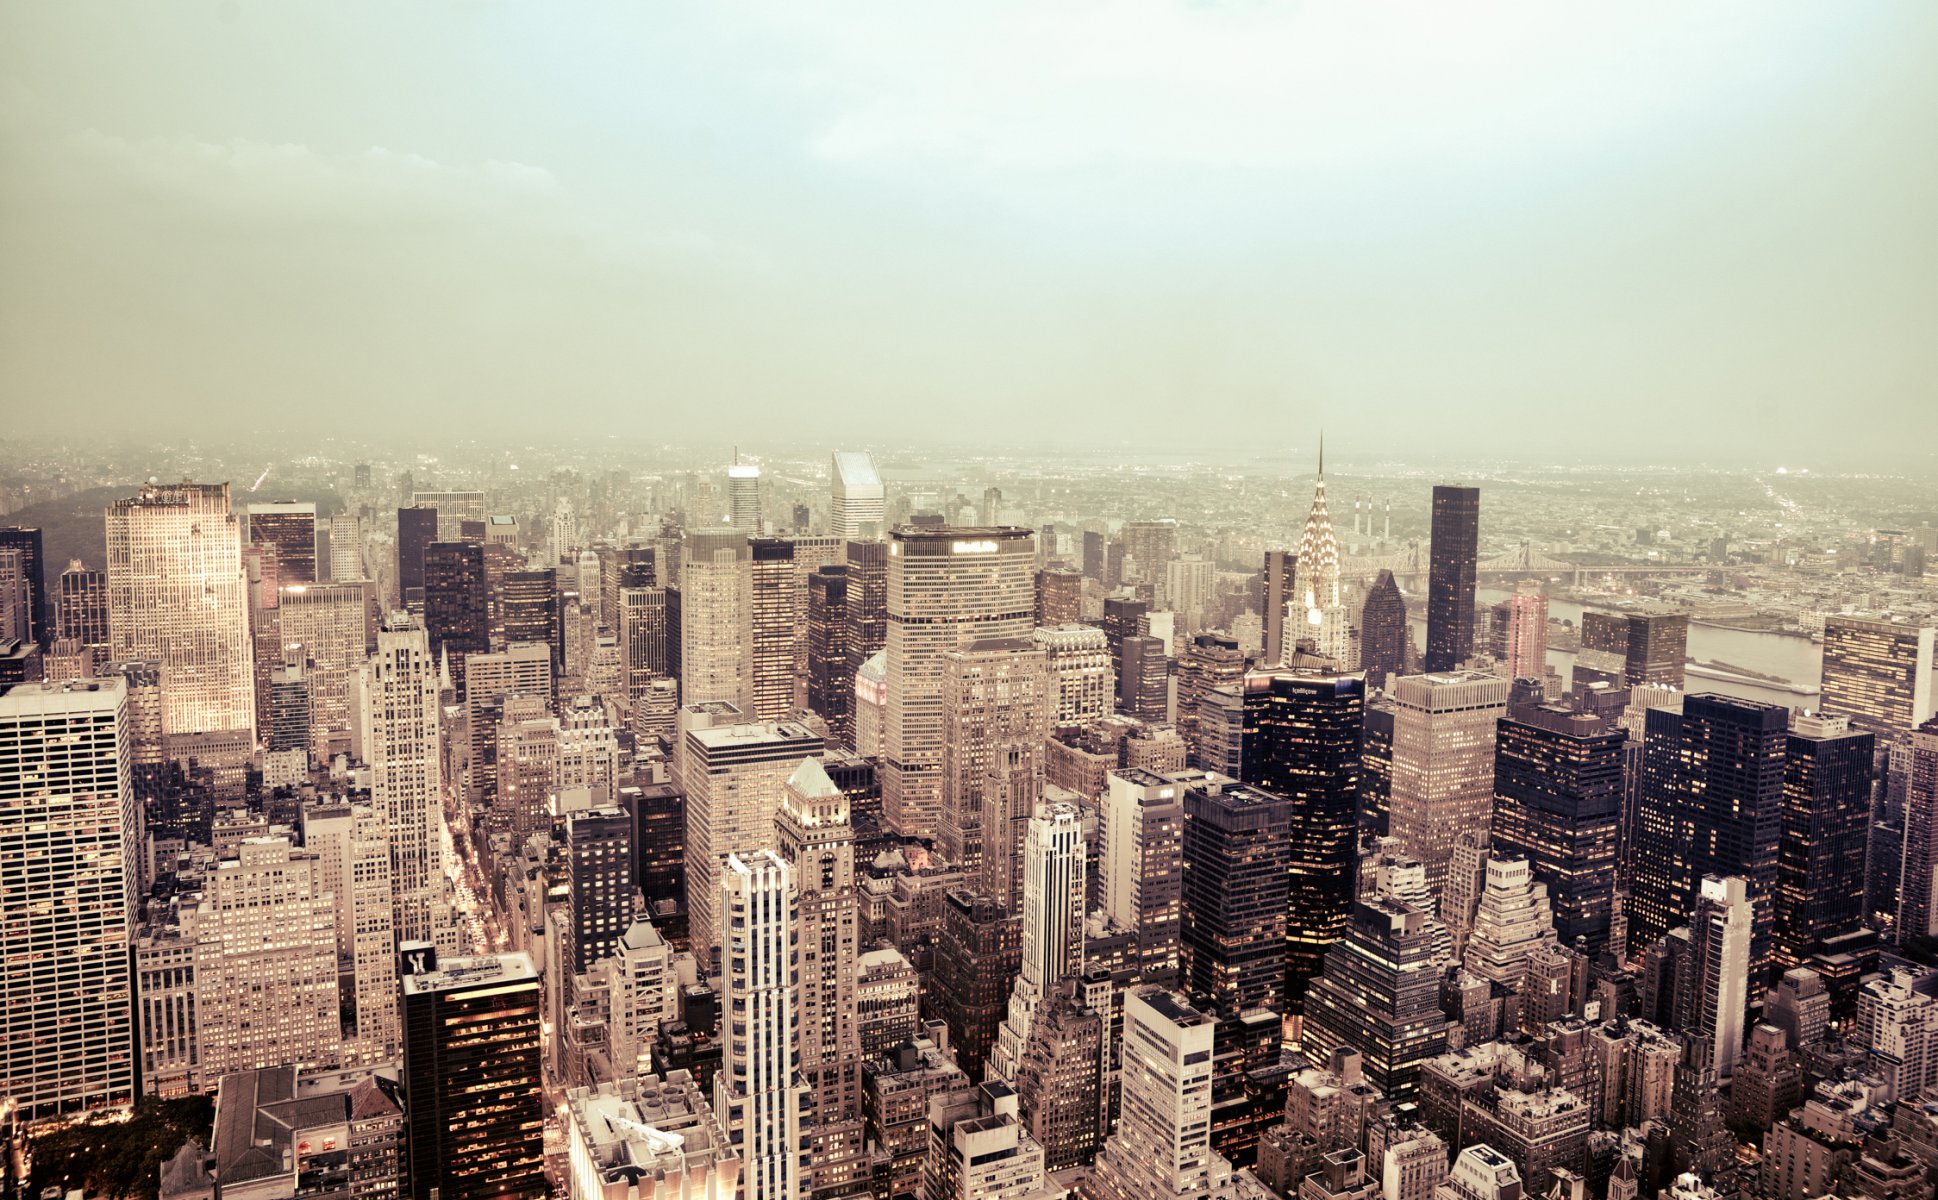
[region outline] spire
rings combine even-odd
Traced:
[[[1319,440],[1318,469],[1318,477],[1323,480],[1324,470],[1323,460],[1324,456],[1324,438],[1322,429]]]

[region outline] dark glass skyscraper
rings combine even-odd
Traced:
[[[1704,875],[1744,877],[1755,912],[1751,950],[1751,988],[1759,987],[1771,958],[1772,899],[1776,883],[1786,754],[1788,709],[1712,694],[1687,697],[1682,713],[1650,708],[1646,720],[1643,779],[1637,816],[1629,933],[1631,947],[1645,945],[1690,920]]]
[[[1606,946],[1613,903],[1622,784],[1622,750],[1626,734],[1601,717],[1577,712],[1559,703],[1526,709],[1498,723],[1492,841],[1496,857],[1527,859],[1534,878],[1548,887],[1556,933],[1564,946],[1572,947],[1582,938],[1592,954]]]
[[[1840,718],[1801,717],[1787,739],[1773,927],[1773,953],[1780,968],[1803,965],[1825,940],[1860,929],[1864,919],[1866,850],[1870,824],[1875,735],[1854,731]]]
[[[1579,651],[1576,658],[1573,679],[1576,687],[1602,681],[1613,686],[1652,684],[1680,687],[1684,684],[1688,617],[1679,613],[1609,613],[1589,611],[1582,614]]]
[[[424,553],[424,622],[433,656],[441,658],[448,653],[453,684],[461,698],[464,694],[464,659],[470,653],[486,653],[490,650],[489,611],[483,545],[471,542],[440,542],[429,544]]]
[[[1389,677],[1404,673],[1407,632],[1407,607],[1390,570],[1382,569],[1369,592],[1361,613],[1360,634],[1361,639],[1360,662],[1369,689],[1383,688]]]
[[[851,540],[846,545],[847,566],[845,662],[843,676],[851,689],[857,674],[868,659],[885,648],[887,624],[887,542]],[[848,746],[854,748],[851,728]]]
[[[1284,624],[1286,606],[1296,595],[1297,553],[1283,548],[1265,551],[1262,575],[1263,662],[1268,665],[1282,663],[1289,647],[1284,643]]]
[[[304,584],[316,581],[316,509],[313,503],[285,501],[250,505],[248,511],[248,540],[252,543],[276,546],[279,584]]]
[[[544,1171],[544,1119],[540,1048],[541,982],[527,955],[514,954],[438,960],[426,943],[406,944],[403,950],[406,972],[402,981],[404,1037],[403,1085],[408,1126],[408,1152],[404,1194],[415,1200],[540,1200],[550,1194]]]
[[[503,644],[531,642],[547,645],[551,653],[555,676],[564,672],[564,644],[558,584],[555,568],[544,567],[508,570],[503,573],[499,602],[503,625]]]
[[[1190,992],[1208,997],[1218,1012],[1234,1013],[1253,1008],[1281,1009],[1285,976],[1289,841],[1293,801],[1254,787],[1211,783],[1188,787],[1184,796],[1182,949]]]
[[[1360,755],[1361,767],[1358,826],[1361,832],[1384,837],[1389,833],[1395,715],[1396,709],[1390,696],[1382,696],[1368,701],[1364,714]]]
[[[853,745],[854,668],[850,669],[847,639],[849,632],[848,600],[849,568],[843,565],[823,565],[808,577],[807,644],[807,705],[827,722],[834,741],[843,746]]]
[[[21,555],[23,572],[27,578],[34,639],[43,646],[50,644],[54,636],[53,624],[45,587],[45,566],[42,530],[36,527],[0,527],[0,550],[16,551]]]
[[[595,963],[616,953],[617,942],[632,922],[633,908],[632,817],[620,807],[609,807],[574,813],[568,818],[566,840],[570,863],[569,896],[572,971],[581,975]]]
[[[1361,742],[1365,694],[1365,680],[1357,674],[1273,671],[1249,674],[1244,681],[1244,780],[1290,801],[1290,820],[1284,832],[1288,861],[1285,994],[1288,1007],[1297,1011],[1310,980],[1318,975],[1327,949],[1344,931],[1354,897]]]
[[[1471,655],[1477,579],[1479,515],[1479,488],[1439,485],[1433,488],[1426,646],[1423,668],[1428,672],[1452,671]]]
[[[1448,1023],[1439,1001],[1441,975],[1435,942],[1440,933],[1434,918],[1403,900],[1376,894],[1356,903],[1345,936],[1329,949],[1323,974],[1310,988],[1305,1008],[1305,1049],[1320,1062],[1339,1049],[1355,1049],[1361,1054],[1366,1077],[1392,1101],[1411,1100],[1418,1092],[1421,1063],[1445,1051]]]
[[[109,640],[106,571],[86,568],[78,559],[59,575],[58,611],[56,629],[58,637],[75,639],[85,645],[106,646]]]
[[[429,546],[437,540],[437,510],[427,505],[398,508],[397,572],[400,603],[413,611],[423,612],[425,554]]]

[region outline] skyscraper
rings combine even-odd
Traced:
[[[1384,689],[1388,680],[1404,672],[1407,637],[1407,606],[1390,570],[1382,569],[1369,591],[1361,612],[1360,629],[1360,666],[1365,671],[1368,690]]]
[[[319,526],[318,541],[319,551],[318,578],[336,582],[352,582],[371,578],[375,573],[367,571],[363,556],[363,523],[355,513],[337,513]]]
[[[1120,667],[1117,706],[1120,712],[1144,722],[1161,723],[1166,720],[1169,707],[1169,663],[1163,639],[1143,634],[1134,634],[1124,638],[1120,648]]]
[[[8,878],[0,899],[0,1093],[16,1102],[15,1121],[29,1122],[133,1102],[136,1082],[130,956],[140,819],[130,777],[130,731],[126,722],[127,687],[120,678],[17,684],[0,695],[0,858]]]
[[[686,841],[688,912],[695,954],[710,964],[717,949],[715,901],[721,885],[720,864],[732,853],[747,855],[773,844],[776,815],[782,801],[783,785],[805,757],[821,754],[824,740],[805,726],[794,722],[741,723],[737,713],[729,713],[721,724],[698,728],[683,724],[680,783],[686,794]]]
[[[415,612],[422,612],[424,580],[424,555],[430,545],[437,540],[438,514],[435,508],[411,506],[397,509],[397,603]]]
[[[1786,741],[1781,825],[1772,919],[1772,952],[1779,969],[1801,966],[1830,939],[1864,928],[1867,842],[1870,830],[1875,736],[1851,730],[1841,717],[1798,716]]]
[[[1008,999],[1020,967],[1022,918],[991,896],[978,895],[965,888],[953,888],[944,893],[940,926],[936,939],[931,996],[938,1015],[948,1025],[950,1045],[958,1065],[971,1078],[983,1075],[1007,1009]]]
[[[371,801],[382,819],[391,850],[395,929],[399,941],[422,941],[452,946],[455,933],[448,920],[442,852],[443,825],[438,671],[424,628],[407,613],[390,616],[378,636],[378,647],[360,675],[363,752],[372,768]]]
[[[1395,707],[1388,826],[1404,852],[1421,863],[1430,889],[1437,894],[1445,882],[1453,844],[1463,833],[1486,839],[1491,822],[1497,720],[1505,715],[1510,681],[1477,671],[1406,676],[1392,682],[1390,690]]]
[[[1618,826],[1620,818],[1624,732],[1603,717],[1551,703],[1498,721],[1491,842],[1498,857],[1528,860],[1534,878],[1546,886],[1552,903],[1555,930],[1562,945],[1571,947],[1584,938],[1590,953],[1599,953],[1607,943],[1614,901]]]
[[[1847,717],[1854,727],[1888,739],[1900,736],[1938,713],[1938,628],[1883,619],[1831,615],[1825,619],[1822,678],[1822,710],[1826,715]]]
[[[554,675],[564,672],[564,646],[560,591],[555,567],[509,569],[502,574],[497,599],[500,629],[496,631],[491,647],[497,650],[514,643],[536,643],[545,645],[552,655]]]
[[[1433,488],[1426,648],[1423,666],[1427,672],[1445,672],[1457,669],[1471,654],[1478,558],[1479,488],[1439,485]]]
[[[282,501],[266,503],[252,503],[248,509],[248,540],[253,543],[274,545],[277,553],[279,585],[316,582],[316,504],[308,502]]]
[[[1297,561],[1296,629],[1285,635],[1292,640],[1310,640],[1315,651],[1345,670],[1356,667],[1350,620],[1341,599],[1339,549],[1327,509],[1322,442],[1313,501],[1304,527]]]
[[[486,575],[485,548],[476,542],[440,541],[427,546],[424,555],[424,594],[423,625],[434,657],[449,661],[454,687],[461,698],[465,693],[465,663],[468,655],[487,653],[492,649],[490,637],[490,601]]]
[[[1263,609],[1264,642],[1262,662],[1267,665],[1280,664],[1291,647],[1285,636],[1287,606],[1296,596],[1297,552],[1281,549],[1265,551],[1261,602]]]
[[[565,846],[569,861],[569,968],[574,975],[585,974],[594,963],[617,954],[620,940],[632,923],[634,909],[632,880],[631,816],[619,807],[604,807],[569,814],[566,821]]]
[[[1159,607],[1163,606],[1168,564],[1176,555],[1178,524],[1172,517],[1152,520],[1126,521],[1121,532],[1126,558],[1130,560],[1125,583],[1134,581],[1154,585]]]
[[[550,1194],[544,1171],[544,1114],[540,1038],[543,985],[527,954],[440,958],[427,947],[404,945],[406,972],[402,981],[405,1040],[402,1079],[408,1130],[404,1195],[416,1200],[542,1200]]]
[[[866,661],[885,649],[887,632],[887,582],[888,544],[884,541],[849,540],[844,551],[848,569],[845,642],[846,650],[845,677],[852,688]],[[849,748],[857,748],[851,731]]]
[[[1029,530],[1009,527],[935,528],[902,527],[890,536],[887,574],[887,686],[882,777],[884,818],[902,836],[933,837],[941,803],[942,681],[943,655],[986,639],[1028,639],[1033,626],[1034,537]]]
[[[1055,693],[1053,723],[1057,728],[1087,726],[1109,715],[1114,705],[1115,683],[1106,634],[1097,626],[1079,624],[1037,628],[1031,635],[1035,644],[1047,652],[1049,670]]]
[[[1212,776],[1189,786],[1184,793],[1182,945],[1188,992],[1208,997],[1218,1012],[1229,1015],[1253,1008],[1281,1009],[1286,967],[1286,930],[1292,800]]]
[[[724,515],[729,523],[739,531],[742,536],[758,536],[762,531],[762,484],[760,468],[756,465],[735,463],[727,468],[727,488],[728,510]]]
[[[1205,695],[1214,689],[1242,683],[1245,675],[1247,660],[1235,639],[1216,633],[1200,633],[1186,642],[1177,660],[1177,701],[1176,726],[1188,749],[1190,766],[1205,767],[1200,750],[1199,709]]]
[[[653,681],[669,677],[667,593],[664,588],[649,586],[621,586],[616,589],[616,623],[627,703],[637,707],[651,690]]]
[[[337,1062],[341,1050],[334,896],[322,885],[319,856],[308,850],[294,851],[285,837],[246,839],[209,874],[194,926],[200,943],[196,957],[197,1021],[204,1074],[211,1079],[234,1072],[292,1064],[312,1069]]]
[[[1743,878],[1705,876],[1700,882],[1696,907],[1690,922],[1695,997],[1693,1028],[1687,1031],[1700,1037],[1695,1048],[1700,1057],[1691,1065],[1714,1072],[1722,1081],[1730,1079],[1741,1053],[1750,996],[1752,923],[1751,901]]]
[[[347,742],[356,677],[367,657],[368,619],[367,586],[363,582],[283,585],[279,590],[277,611],[278,631],[287,657],[299,648],[310,692],[312,739],[326,751],[333,733]]]
[[[1249,673],[1244,680],[1245,725],[1243,763],[1244,781],[1290,801],[1290,820],[1285,831],[1289,880],[1286,937],[1286,1002],[1296,1011],[1308,981],[1319,974],[1327,948],[1343,934],[1354,896],[1360,755],[1364,705],[1364,680],[1360,675],[1278,670]]]
[[[800,1072],[807,1099],[804,1127],[810,1187],[817,1191],[847,1186],[864,1173],[861,1089],[862,1049],[858,1008],[861,930],[849,799],[814,758],[804,758],[785,784],[776,820],[776,841],[779,857],[791,867],[798,895]]]
[[[1108,788],[1099,818],[1100,907],[1118,927],[1132,931],[1135,937],[1137,976],[1140,982],[1176,986],[1180,978],[1184,864],[1184,794],[1190,774],[1163,775],[1137,767],[1107,773]]]
[[[1547,597],[1538,582],[1524,580],[1517,584],[1514,592],[1507,601],[1507,619],[1505,661],[1509,677],[1513,679],[1542,679],[1547,671]]]
[[[113,504],[106,512],[111,650],[115,660],[150,660],[159,662],[163,736],[172,756],[191,752],[239,761],[254,748],[256,716],[255,680],[240,536],[227,484],[146,485],[136,497]]]
[[[755,711],[751,549],[745,532],[734,528],[690,529],[683,543],[680,581],[681,695],[683,705],[724,700],[750,715]]]
[[[1312,983],[1306,998],[1304,1027],[1307,1051],[1326,1056],[1341,1048],[1359,1051],[1367,1076],[1392,1102],[1410,1099],[1417,1094],[1421,1063],[1444,1052],[1449,1021],[1439,1005],[1441,962],[1436,947],[1438,921],[1417,906],[1396,897],[1376,893],[1357,902],[1345,936],[1328,950],[1323,975]]]
[[[800,1072],[802,1032],[799,1023],[798,896],[792,869],[770,849],[746,855],[730,854],[724,863],[716,938],[734,951],[723,961],[721,1010],[732,1018],[723,1020],[722,1068],[716,1080],[715,1110],[743,1159],[744,1200],[796,1200],[801,1191],[801,1130],[804,1089]]]
[[[1053,626],[1079,623],[1082,619],[1082,573],[1070,567],[1050,566],[1037,573],[1036,582],[1037,598],[1035,623],[1040,626]]]
[[[1772,902],[1778,867],[1788,714],[1782,707],[1708,694],[1687,697],[1682,712],[1648,709],[1643,781],[1636,823],[1636,851],[1629,917],[1631,946],[1645,945],[1685,923],[1697,904],[1701,880],[1708,875],[1742,877],[1753,909],[1751,977],[1760,983],[1770,961]]]
[[[844,746],[852,746],[854,677],[848,666],[848,566],[825,564],[808,577],[808,604],[805,616],[808,638],[808,653],[806,677],[808,707],[826,720],[835,743]]]
[[[485,496],[482,491],[412,491],[412,507],[432,509],[436,512],[436,541],[456,541],[465,539],[464,525],[471,524],[480,526],[486,521]]]
[[[1679,688],[1684,686],[1688,617],[1683,613],[1632,612],[1612,613],[1589,611],[1582,613],[1579,650],[1573,672],[1573,684],[1578,689],[1595,682],[1632,687],[1651,685]]]
[[[750,539],[749,597],[752,640],[752,715],[761,719],[781,719],[793,711],[795,694],[795,640],[802,617],[797,598],[794,544],[787,539],[758,537]]]
[[[1211,1147],[1214,1018],[1191,1007],[1181,995],[1153,985],[1128,991],[1124,999],[1121,1077],[1123,1092],[1117,1129],[1107,1142],[1082,1193],[1089,1200],[1164,1200],[1218,1196],[1231,1180],[1232,1166]]]
[[[882,481],[869,454],[861,451],[836,451],[832,459],[832,484],[830,534],[847,541],[870,541],[880,538],[885,532],[885,492]]]
[[[88,568],[77,558],[60,574],[56,627],[59,638],[76,640],[85,646],[98,647],[105,653],[110,647],[107,575],[105,571]]]
[[[20,572],[26,581],[28,596],[27,610],[32,628],[32,638],[44,647],[52,642],[56,632],[55,614],[50,606],[45,583],[46,561],[44,555],[42,530],[34,527],[9,526],[0,528],[0,552],[13,551],[20,555]],[[77,636],[63,631],[60,636]]]
[[[1897,876],[1898,905],[1895,932],[1900,940],[1938,935],[1938,894],[1934,894],[1934,880],[1938,880],[1938,717],[1924,723],[1893,758],[1893,772],[1902,770],[1905,780],[1903,844]]]
[[[982,889],[1009,906],[1020,897],[1020,879],[1014,861],[1021,850],[1023,828],[1041,795],[1044,778],[1044,743],[1051,731],[1052,697],[1046,653],[1026,639],[985,639],[942,656],[942,796],[936,827],[937,851],[984,881]]]
[[[1082,817],[1075,805],[1059,801],[1041,803],[1029,820],[1022,853],[1022,961],[990,1062],[991,1075],[1013,1084],[1017,1067],[1029,1042],[1032,1022],[1053,985],[1083,966],[1086,881]]]

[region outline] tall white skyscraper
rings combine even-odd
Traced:
[[[117,502],[106,510],[106,541],[112,658],[116,661],[145,660],[159,662],[163,736],[171,754],[238,763],[253,751],[256,729],[255,678],[240,528],[230,503],[229,484],[146,485],[135,498]]]
[[[363,552],[363,528],[360,518],[353,513],[340,513],[333,516],[319,529],[319,545],[327,548],[328,580],[335,582],[350,582],[372,578],[365,566]],[[322,564],[319,564],[319,577],[322,577]]]
[[[737,463],[727,468],[727,496],[729,504],[728,520],[744,536],[757,535],[762,532],[761,470],[757,465]]]
[[[1031,1026],[1046,993],[1065,975],[1081,969],[1083,959],[1085,894],[1085,849],[1079,808],[1070,802],[1041,802],[1028,823],[1023,852],[1022,962],[990,1062],[991,1074],[1011,1084],[1029,1039]]]
[[[1098,1157],[1087,1196],[1095,1200],[1161,1200],[1172,1197],[1206,1198],[1228,1194],[1233,1168],[1210,1144],[1211,1089],[1214,1019],[1190,1007],[1179,994],[1148,985],[1127,993],[1124,1000],[1119,1126]]]
[[[751,550],[745,530],[730,528],[691,529],[682,543],[680,577],[681,694],[683,705],[725,700],[747,713],[754,712],[754,664]]]
[[[1721,1081],[1730,1079],[1743,1049],[1748,1002],[1753,913],[1746,882],[1742,877],[1707,877],[1701,881],[1698,902],[1690,930],[1698,965],[1699,1001],[1696,1022],[1707,1052],[1706,1066],[1713,1068]]]
[[[0,699],[0,846],[0,1017],[0,1094],[17,1103],[16,1120],[31,1121],[86,1109],[125,1104],[134,1100],[133,1012],[129,954],[139,819],[131,781],[125,682],[119,678],[14,685]]]
[[[814,758],[804,758],[785,784],[775,832],[779,854],[792,868],[798,894],[800,966],[800,1070],[811,1101],[805,1133],[810,1187],[817,1192],[844,1187],[866,1176],[863,1129],[860,1018],[858,1011],[861,930],[849,799]]]
[[[829,533],[840,540],[865,540],[880,537],[885,533],[885,487],[870,455],[860,451],[836,451],[832,461],[832,501]]]
[[[721,1069],[716,1081],[715,1110],[743,1158],[743,1200],[796,1200],[800,1193],[800,1138],[803,1094],[797,1015],[800,981],[795,939],[798,899],[792,869],[770,849],[727,858],[721,883],[718,935],[724,948],[721,1003],[723,1040]]]
[[[902,836],[934,837],[942,798],[943,656],[991,639],[1021,639],[1026,645],[1034,627],[1034,537],[1030,530],[1010,527],[900,528],[890,534],[886,597],[887,619],[886,648],[887,686],[881,773],[885,821]]]
[[[390,845],[395,935],[399,941],[431,941],[443,952],[459,949],[444,892],[446,875],[442,863],[443,817],[441,797],[439,674],[424,627],[409,613],[393,613],[378,634],[378,648],[360,676],[364,751],[372,769],[372,802],[381,818]]]

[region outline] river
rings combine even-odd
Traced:
[[[1815,708],[1819,701],[1822,647],[1806,638],[1720,628],[1692,623],[1689,628],[1688,659],[1719,661],[1784,678],[1813,691],[1807,695],[1757,685],[1691,675],[1685,680],[1688,692],[1711,692],[1788,707]],[[1579,627],[1583,605],[1550,598],[1549,618],[1570,621]],[[1550,649],[1547,657],[1550,664],[1571,687],[1575,653]],[[1416,645],[1424,646],[1424,597],[1410,597]],[[1498,589],[1479,589],[1478,602],[1489,606],[1506,598],[1509,593]]]

